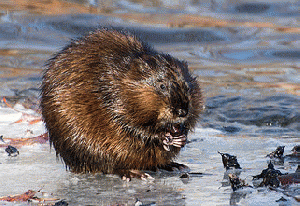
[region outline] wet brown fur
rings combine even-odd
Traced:
[[[186,64],[168,55],[159,53],[140,41],[134,36],[118,31],[106,29],[101,29],[81,39],[74,41],[55,56],[49,60],[43,77],[41,106],[43,118],[50,136],[50,141],[57,153],[72,171],[78,173],[84,172],[121,173],[128,170],[153,170],[171,163],[181,149],[173,146],[170,151],[163,150],[162,141],[164,136],[171,124],[183,124],[186,133],[194,128],[202,108],[202,98],[198,83],[190,74]],[[183,117],[178,116],[178,109],[185,108],[189,113]]]

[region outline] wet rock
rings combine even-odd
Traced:
[[[15,157],[19,155],[19,151],[14,147],[10,145],[8,145],[8,146],[5,150],[8,154],[8,156]]]
[[[190,177],[188,173],[183,173],[180,177],[181,181],[185,184],[187,184],[189,181],[189,177]]]
[[[4,143],[6,142],[3,140],[3,135],[0,135],[0,141]]]
[[[187,173],[185,173],[181,175],[180,178],[189,178],[189,174]]]
[[[62,200],[60,201],[55,203],[54,206],[68,206],[69,205],[66,201]]]
[[[240,166],[240,165],[237,160],[237,157],[233,155],[231,155],[227,153],[222,153],[218,151],[218,153],[222,156],[222,160],[224,167],[227,170],[231,168],[239,169],[243,169]]]
[[[279,158],[279,159],[283,158],[284,151],[284,147],[286,146],[278,146],[276,150],[267,155],[267,157],[270,157],[271,159],[274,158]]]
[[[197,172],[188,172],[190,173],[185,172],[187,173],[182,173],[179,178],[180,178],[183,183],[186,184],[189,182],[190,178],[199,178],[205,176],[209,176],[212,174]]]
[[[245,184],[245,180],[243,180],[234,174],[230,174],[228,175],[231,186],[231,187],[233,190],[234,191],[235,191],[241,188],[248,187],[252,187],[246,183]]]
[[[261,179],[262,177],[263,181],[259,184],[259,187],[268,186],[274,187],[278,187],[280,186],[280,182],[278,178],[279,176],[284,175],[281,171],[275,169],[274,166],[271,161],[270,161],[268,165],[268,168],[263,170],[260,175],[253,176],[253,180],[257,179]]]

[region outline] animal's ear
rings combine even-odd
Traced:
[[[130,77],[132,79],[137,81],[141,80],[145,78],[149,75],[149,66],[143,59],[139,58],[136,58],[132,60],[129,66],[129,69],[127,73],[128,77]]]
[[[137,71],[144,71],[144,68],[147,67],[147,64],[143,59],[139,58],[134,58],[130,64],[130,70]]]

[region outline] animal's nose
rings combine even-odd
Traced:
[[[188,110],[187,109],[179,108],[176,110],[178,116],[180,117],[184,117],[187,116],[188,112]]]

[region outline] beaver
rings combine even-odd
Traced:
[[[186,144],[188,132],[194,128],[202,110],[202,93],[198,82],[190,73],[186,62],[177,59],[167,54],[160,53],[127,31],[103,28],[95,31],[84,37],[74,40],[67,46],[47,61],[42,79],[41,94],[41,107],[43,119],[50,138],[50,144],[55,148],[57,156],[62,158],[67,168],[76,173],[92,173],[117,174],[126,178],[138,177],[148,178],[143,171],[148,170],[155,171],[159,169],[181,168],[185,166],[172,162],[182,147]]]

